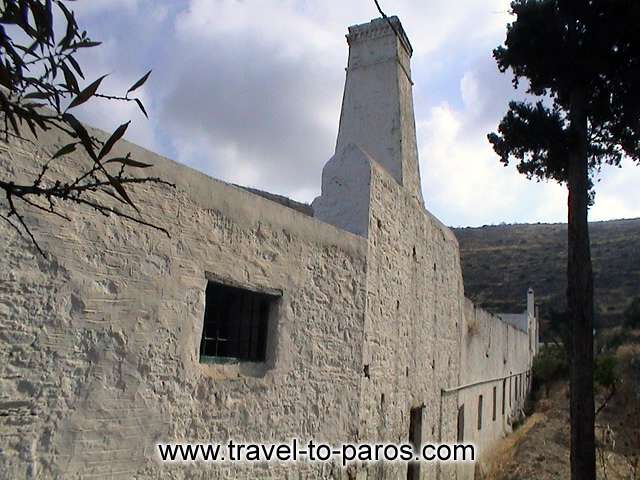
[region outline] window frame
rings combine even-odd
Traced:
[[[507,379],[503,379],[502,386],[502,414],[504,417],[506,410],[506,385]]]
[[[497,417],[497,386],[493,386],[493,392],[492,417],[492,421],[496,421]]]
[[[265,288],[238,282],[206,272],[205,301],[198,355],[199,364],[236,364],[240,363],[263,364],[268,361],[270,338],[272,332],[274,313],[283,294],[282,290],[270,288]],[[218,319],[219,324],[215,336],[206,337],[209,325],[216,322],[212,318],[212,310],[214,302],[210,302],[210,296],[221,295],[225,302],[240,302],[240,305],[234,305],[235,312],[229,304],[225,304],[225,314],[218,311],[218,315],[239,315],[243,321],[250,322],[243,327],[250,330],[248,346],[247,340],[242,331],[243,325],[234,325],[234,318]],[[237,345],[233,355],[217,355],[205,354],[206,342],[215,341],[218,352],[218,342],[230,340],[220,336],[220,330],[229,329],[231,325],[238,329],[232,340]],[[209,293],[209,288],[220,288],[218,293],[213,292]],[[252,342],[252,336],[256,329],[259,336]],[[254,311],[255,304],[259,305],[258,310]],[[246,306],[250,301],[250,307]]]
[[[460,443],[464,442],[465,415],[464,408],[464,403],[458,407],[457,420],[457,442]]]

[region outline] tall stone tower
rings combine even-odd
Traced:
[[[368,23],[350,27],[347,39],[349,46],[349,57],[335,154],[323,170],[322,195],[315,200],[313,205],[316,218],[366,237],[367,223],[366,215],[368,200],[363,190],[367,187],[366,163],[373,161],[381,166],[422,205],[422,198],[414,116],[410,62],[412,48],[400,22],[397,17],[375,19]]]

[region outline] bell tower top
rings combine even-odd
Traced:
[[[397,16],[386,18],[378,18],[373,20],[368,23],[356,25],[349,27],[346,37],[347,41],[350,46],[358,42],[391,35],[396,35],[409,57],[413,54],[413,49],[400,21]]]

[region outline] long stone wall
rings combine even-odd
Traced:
[[[400,443],[409,439],[411,409],[420,408],[423,442],[451,443],[461,440],[475,444],[480,458],[486,459],[499,439],[510,433],[513,421],[520,417],[530,388],[530,369],[534,351],[535,319],[526,313],[518,316],[524,318],[524,330],[477,307],[464,297],[458,245],[452,232],[426,211],[419,201],[393,179],[387,171],[352,145],[348,146],[329,163],[333,184],[342,186],[343,190],[327,189],[333,195],[346,196],[347,189],[353,192],[353,184],[343,180],[356,164],[366,180],[356,188],[359,197],[370,199],[367,211],[368,224],[365,231],[369,244],[367,260],[367,300],[363,360],[367,373],[361,382],[359,441]],[[474,464],[423,464],[420,468],[421,478],[474,478]],[[383,479],[405,478],[407,465],[386,463],[365,467],[368,478]],[[496,387],[496,419],[493,418],[493,387]],[[480,394],[482,398],[482,422],[478,422]],[[502,414],[502,390],[504,383],[506,403]],[[361,221],[355,217],[355,224],[362,225]]]
[[[70,209],[71,222],[28,211],[27,219],[49,257],[41,259],[30,242],[2,223],[0,229],[3,258],[0,273],[0,478],[158,478],[169,471],[172,478],[212,478],[212,469],[162,465],[156,460],[155,441],[285,441],[292,437],[315,438],[335,443],[356,440],[365,306],[366,242],[358,237],[201,174],[126,143],[138,160],[156,165],[153,173],[178,184],[177,188],[137,188],[132,193],[147,218],[168,229],[172,237],[85,210]],[[198,362],[204,314],[204,290],[210,274],[242,285],[279,289],[284,293],[271,320],[267,361],[261,364],[206,365]],[[33,152],[22,144],[0,154],[0,171],[28,177],[37,172]],[[235,466],[215,470],[215,478],[286,478],[290,469],[282,464],[257,467]],[[72,174],[79,157],[57,163],[52,175]],[[62,140],[49,139],[48,152],[56,151]],[[299,464],[296,471],[317,470],[315,466]]]
[[[0,230],[5,260],[0,266],[0,387],[1,477],[6,478],[155,477],[169,468],[174,478],[209,478],[212,469],[158,464],[154,444],[159,441],[223,441],[227,439],[282,442],[294,437],[331,442],[404,442],[408,439],[411,408],[422,408],[422,439],[426,442],[455,442],[459,407],[464,406],[464,441],[473,441],[484,455],[505,434],[524,403],[531,359],[529,334],[478,308],[464,298],[457,243],[451,232],[434,218],[379,165],[370,162],[370,213],[366,240],[176,164],[128,143],[124,146],[140,160],[154,164],[158,174],[179,184],[176,189],[140,188],[133,192],[146,216],[169,229],[171,237],[84,210],[71,209],[71,223],[31,212],[26,217],[49,256],[43,260],[30,242],[4,226]],[[212,365],[198,363],[207,278],[212,276],[236,284],[281,290],[283,294],[272,320],[267,362]],[[217,478],[286,478],[292,471],[321,479],[329,467],[302,465],[236,466],[215,470]],[[39,155],[25,146],[12,146],[10,158],[4,145],[0,168],[28,178],[36,172]],[[405,475],[406,465],[395,463],[332,471],[331,478],[347,478],[357,470],[360,478],[389,479]],[[423,464],[420,478],[473,478],[473,466]],[[57,165],[54,175],[73,171],[82,159],[73,157]],[[478,395],[484,396],[482,429],[477,428]],[[492,419],[492,388],[497,390],[497,420]],[[58,138],[45,149],[55,151],[63,140]],[[503,384],[507,403],[502,413]]]
[[[421,408],[423,436],[425,441],[455,441],[455,398],[441,399],[440,386],[457,384],[459,367],[458,331],[461,312],[462,282],[457,243],[451,231],[429,215],[415,197],[408,194],[381,166],[371,163],[371,205],[367,283],[367,313],[365,327],[364,364],[369,365],[370,377],[362,380],[360,435],[361,441],[406,442],[409,434],[411,408]],[[401,478],[407,465],[399,463],[370,468],[370,478]],[[436,465],[421,466],[425,478],[435,478]]]
[[[475,444],[480,452],[480,458],[486,460],[494,449],[497,441],[510,433],[514,422],[522,417],[526,399],[531,389],[531,369],[530,332],[518,328],[496,316],[477,307],[469,300],[465,298],[462,329],[460,383],[458,387],[444,392],[444,396],[457,395],[461,439]],[[473,466],[463,465],[460,469],[471,470]]]

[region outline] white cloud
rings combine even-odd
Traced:
[[[72,5],[66,6],[73,9],[73,11],[82,16],[87,16],[99,14],[110,13],[117,11],[121,13],[125,12],[129,14],[137,10],[139,2],[138,0],[92,0],[88,1],[82,1]]]
[[[465,108],[476,114],[481,112],[484,106],[485,99],[481,94],[480,88],[474,72],[466,72],[463,76],[460,83],[461,95]]]
[[[248,2],[229,0],[214,2],[207,0],[192,0],[188,8],[177,16],[175,24],[178,38],[183,41],[210,42],[209,46],[216,45],[216,48],[242,47],[241,42],[258,39],[263,46],[278,47],[271,51],[279,56],[288,57],[308,56],[314,51],[330,52],[329,46],[337,46],[341,39],[332,34],[329,29],[296,11],[294,1],[289,0],[273,2],[266,1],[256,2]],[[234,41],[232,45],[219,44],[223,38],[225,42]]]
[[[73,109],[72,113],[77,115],[84,121],[93,126],[112,132],[118,125],[131,120],[126,137],[131,141],[152,150],[157,150],[159,146],[155,139],[155,124],[153,114],[148,121],[135,102],[118,101],[95,98],[81,106]],[[98,76],[109,74],[101,83],[99,93],[122,96],[134,82],[143,75],[145,71],[137,71],[133,77],[130,71],[113,69],[119,55],[119,45],[114,39],[110,39],[102,45],[87,50],[78,55],[85,74],[85,81],[78,78],[81,88],[94,81]],[[146,84],[135,91],[134,97],[140,99],[148,113],[154,113],[155,109],[154,101]]]
[[[595,184],[596,191],[595,204],[590,211],[589,220],[602,220],[618,218],[633,218],[640,217],[640,183],[640,166],[628,160],[622,162],[621,168],[604,166],[600,181]]]
[[[513,166],[503,168],[485,137],[476,132],[471,136],[464,117],[470,114],[467,110],[457,111],[444,103],[432,109],[429,117],[426,121],[418,123],[419,135],[423,140],[420,144],[421,171],[423,176],[423,192],[427,208],[440,218],[455,226],[478,225],[504,222],[545,221],[562,221],[567,200],[563,201],[564,188],[556,184],[531,182],[517,172]]]

